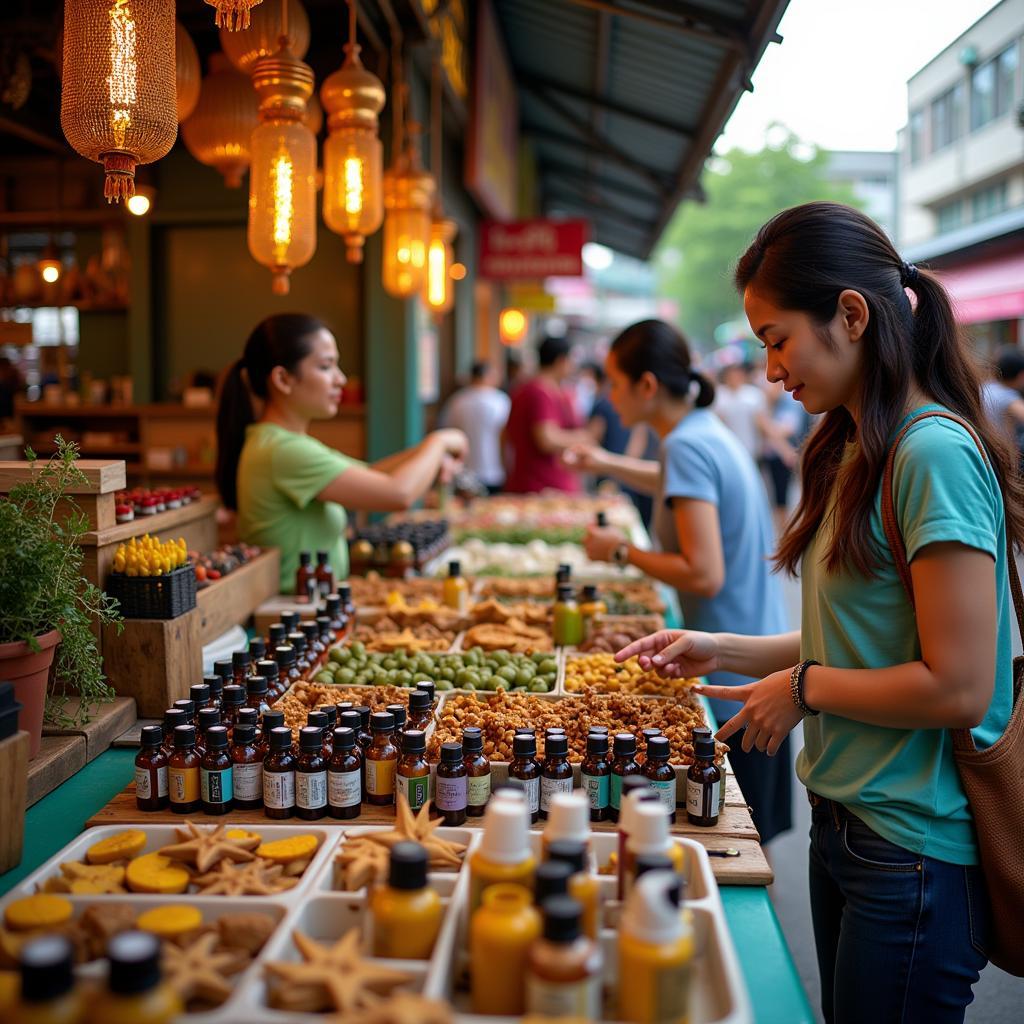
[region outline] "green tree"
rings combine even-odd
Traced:
[[[753,154],[736,148],[709,161],[702,181],[708,200],[703,204],[688,202],[680,204],[655,253],[659,295],[679,302],[679,326],[705,351],[714,348],[714,329],[723,322],[743,319],[742,306],[731,280],[735,263],[765,221],[782,209],[813,200],[833,200],[857,205],[850,185],[830,181],[824,176],[829,153],[803,143],[785,128],[773,133],[766,148]]]

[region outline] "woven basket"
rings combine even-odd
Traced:
[[[153,577],[131,577],[118,573],[110,573],[106,587],[107,593],[119,602],[122,616],[129,619],[170,619],[175,618],[196,607],[196,580],[194,568],[190,563],[164,575]]]

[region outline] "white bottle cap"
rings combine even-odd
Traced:
[[[636,854],[651,852],[662,852],[669,848],[671,842],[668,817],[661,802],[639,801],[633,808],[630,819],[629,837],[627,841],[627,849]]]
[[[547,824],[544,830],[545,841],[564,840],[572,840],[585,843],[589,847],[590,842],[589,821],[589,801],[581,789],[570,793],[556,793],[550,799]]]
[[[511,864],[522,862],[531,856],[528,834],[529,817],[524,801],[503,797],[489,801],[485,812],[484,829],[479,851],[484,858],[493,862]]]
[[[690,927],[688,917],[681,912],[679,907],[681,879],[674,871],[648,871],[637,880],[626,902],[620,924],[622,932],[644,943],[661,944],[677,941],[684,936]]]
[[[627,835],[631,834],[632,830],[631,826],[634,808],[643,802],[657,802],[660,806],[660,800],[654,790],[648,789],[634,789],[628,793],[620,808],[619,825],[619,830]]]

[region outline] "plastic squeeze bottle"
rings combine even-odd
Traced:
[[[525,983],[527,956],[530,947],[541,932],[541,914],[532,904],[531,893],[524,886],[512,883],[498,883],[487,888],[483,895],[482,903],[472,916],[470,928],[470,960],[472,1009],[475,1014],[511,1016],[521,1016],[525,1009]]]
[[[583,934],[581,927],[582,908],[576,900],[562,895],[546,899],[542,908],[544,922],[542,936],[533,943],[528,954],[526,989],[527,1013],[550,1017],[571,1017],[595,1021],[600,1019],[602,953],[596,943]]]
[[[619,1019],[640,1024],[689,1024],[691,969],[694,947],[693,934],[688,918],[680,912],[682,885],[678,875],[671,871],[650,871],[637,881],[625,906],[618,932]]]
[[[669,829],[669,824],[660,801],[641,801],[633,809],[631,815],[631,830],[627,845],[627,854],[628,862],[625,875],[624,896],[628,898],[635,879],[635,868],[636,858],[643,854],[665,854],[671,858],[675,871],[682,875],[684,868],[684,850],[681,844],[673,841]]]
[[[541,839],[542,859],[548,859],[550,842],[558,840],[570,840],[583,843],[589,855],[590,849],[589,812],[590,808],[588,799],[584,791],[579,789],[571,792],[554,794],[550,799],[548,817]]]
[[[414,842],[399,842],[391,849],[388,885],[377,887],[373,892],[370,908],[373,940],[373,955],[377,957],[426,960],[431,955],[442,922],[442,907],[439,895],[427,882],[428,855],[424,846]]]
[[[21,996],[13,1009],[13,1016],[3,1018],[14,1024],[79,1024],[83,1019],[83,1002],[81,992],[76,990],[73,969],[73,948],[64,936],[49,935],[35,939],[22,948],[19,960]]]
[[[503,793],[501,799],[494,799],[488,804],[484,819],[484,832],[478,847],[469,858],[470,882],[469,915],[480,906],[483,893],[488,886],[503,882],[517,883],[532,891],[535,862],[529,843],[528,830],[529,819],[525,801]]]
[[[107,951],[110,963],[107,989],[95,999],[90,1009],[89,1024],[167,1024],[185,1011],[176,993],[162,981],[160,941],[155,935],[131,930],[117,935],[110,940]]]

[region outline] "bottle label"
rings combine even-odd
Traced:
[[[400,775],[396,775],[396,793],[406,798],[412,811],[417,811],[429,800],[430,782],[429,772],[426,776],[409,777]]]
[[[316,772],[296,772],[296,806],[303,809],[319,809],[327,806],[327,772],[325,770]]]
[[[331,807],[348,807],[361,804],[362,786],[359,770],[345,772],[328,772],[328,799]]]
[[[688,814],[701,818],[712,818],[717,816],[719,812],[719,806],[720,782],[703,783],[688,778],[686,788],[686,806]]]
[[[573,789],[573,781],[572,777],[561,779],[542,777],[540,781],[540,810],[546,813],[549,811],[551,798],[558,793],[571,793]]]
[[[321,599],[326,599],[331,592],[332,584],[330,580],[326,579],[318,579],[317,586],[318,593]]]
[[[435,809],[447,811],[457,811],[464,810],[467,806],[468,792],[467,777],[447,778],[439,774],[436,779],[436,792],[434,803]]]
[[[487,804],[489,800],[491,792],[491,775],[489,771],[488,774],[483,776],[470,777],[468,780],[468,806],[477,807],[483,806]]]
[[[540,778],[533,778],[531,779],[517,779],[517,783],[524,793],[528,809],[531,815],[536,814],[540,809]]]
[[[294,771],[278,772],[264,771],[263,778],[263,797],[265,807],[273,809],[288,809],[294,807],[296,800],[296,780]]]
[[[366,793],[377,796],[389,796],[394,794],[395,786],[396,760],[377,760],[367,759],[365,763]]]
[[[610,776],[609,803],[610,807],[616,810],[620,810],[622,784],[623,776],[613,773]]]
[[[676,801],[677,785],[675,779],[671,780],[649,780],[649,788],[658,794],[659,800],[665,808],[669,815],[674,815],[676,808]]]
[[[581,774],[582,786],[588,797],[590,809],[601,810],[608,807],[610,798],[610,775],[595,775]]]
[[[169,796],[172,803],[190,803],[200,798],[199,767],[183,768],[177,768],[171,767],[168,771]]]
[[[549,1017],[571,1017],[588,1020],[599,1020],[601,1011],[601,981],[599,975],[572,982],[556,982],[544,980],[531,975],[527,978],[526,995],[526,1008],[528,1013]]]
[[[137,767],[135,774],[137,799],[150,799],[154,797],[162,798],[168,795],[168,770],[166,765],[156,769]]]
[[[233,795],[233,777],[232,768],[218,770],[201,769],[201,799],[203,803],[216,805],[231,802]]]
[[[263,764],[254,763],[252,764],[233,764],[232,769],[232,782],[235,800],[253,801],[262,799],[263,791]]]
[[[653,997],[654,1001],[652,1017],[656,1020],[686,1020],[690,1012],[690,995],[691,975],[690,960],[684,962],[654,970]]]

